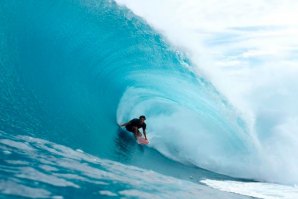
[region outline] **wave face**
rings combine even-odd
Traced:
[[[146,170],[93,156],[80,150],[74,150],[68,147],[45,140],[23,135],[12,136],[4,132],[0,131],[1,141],[0,148],[3,162],[1,162],[1,179],[0,184],[1,196],[11,196],[9,198],[80,198],[139,198],[147,199],[152,198],[160,199],[164,198],[168,199],[173,198],[197,198],[198,195],[208,199],[217,198],[230,198],[234,199],[244,198],[249,198],[233,194],[220,192],[199,184],[159,174],[151,170]]]
[[[139,165],[152,169],[157,162],[153,157],[159,157],[158,152],[174,160],[187,164],[192,164],[216,172],[238,177],[257,178],[259,173],[255,165],[259,161],[258,148],[249,134],[247,125],[241,116],[204,76],[196,75],[195,70],[184,54],[168,45],[161,36],[154,31],[141,19],[137,17],[125,8],[120,7],[111,1],[65,1],[61,2],[43,1],[16,1],[12,0],[3,2],[0,7],[0,71],[0,130],[11,135],[23,134],[59,143],[72,148],[78,148],[101,157]],[[131,142],[131,138],[124,138],[116,123],[124,122],[141,114],[147,115],[148,135],[151,142],[147,158],[143,151],[133,151],[130,144],[123,144],[123,139]],[[126,153],[124,158],[119,158],[119,153]],[[164,172],[169,172],[165,166]]]

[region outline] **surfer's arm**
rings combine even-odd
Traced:
[[[143,133],[146,140],[147,140],[146,134],[146,130],[144,129],[143,128]]]

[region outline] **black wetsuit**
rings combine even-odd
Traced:
[[[133,132],[133,127],[137,127],[138,129],[141,128],[142,128],[144,132],[146,128],[146,124],[145,121],[142,125],[140,119],[134,118],[136,119],[133,119],[130,121],[128,123],[125,127],[127,128],[125,129],[131,132]]]

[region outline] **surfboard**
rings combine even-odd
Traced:
[[[148,139],[147,141],[144,137],[138,137],[137,139],[137,143],[140,144],[147,145],[149,143]]]

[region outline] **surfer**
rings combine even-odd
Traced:
[[[125,126],[126,130],[133,133],[136,138],[139,136],[142,136],[141,131],[140,133],[139,128],[141,128],[143,129],[143,133],[146,140],[147,140],[146,133],[146,122],[145,124],[146,117],[143,115],[141,115],[138,120],[137,118],[136,118],[129,121],[129,122],[119,125],[121,127]]]

